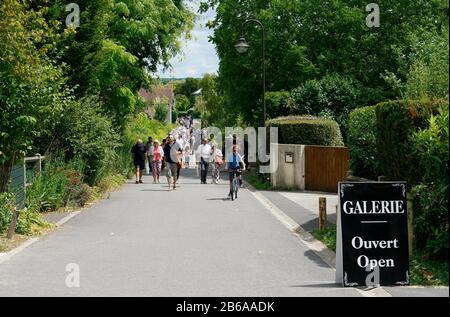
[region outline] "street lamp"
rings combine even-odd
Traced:
[[[259,20],[255,19],[250,19],[248,20],[247,20],[243,23],[242,28],[248,24],[249,23],[254,23],[258,24],[261,28],[262,40],[262,62],[263,70],[262,74],[263,88],[263,109],[264,113],[263,114],[264,125],[265,127],[266,115],[266,110],[265,89],[266,91],[265,84],[265,76],[266,78],[265,71],[266,73],[265,66],[265,30],[263,25]],[[243,53],[247,52],[247,51],[250,46],[247,42],[244,36],[242,35],[238,41],[236,45],[234,45],[234,46],[238,53]]]

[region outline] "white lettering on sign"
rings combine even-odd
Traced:
[[[372,270],[378,267],[394,267],[394,260],[392,259],[380,259],[378,260],[374,259],[369,259],[366,255],[362,255],[358,257],[357,262],[358,266],[362,268],[367,268],[370,270]]]
[[[353,247],[353,248],[357,249],[366,248],[364,249],[381,248],[383,249],[388,248],[399,248],[398,243],[398,239],[388,240],[380,240],[366,241],[361,238],[361,237],[357,236],[352,239],[351,243]]]
[[[392,201],[345,201],[343,205],[343,211],[347,214],[403,214],[405,211],[404,204],[402,200],[394,200]]]

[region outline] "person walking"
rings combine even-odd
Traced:
[[[164,151],[158,140],[154,140],[153,144],[151,147],[149,152],[151,153],[152,160],[151,165],[152,163],[152,169],[153,179],[154,179],[153,183],[160,183],[160,176],[161,172],[162,162],[164,155]]]
[[[144,145],[141,139],[137,139],[136,142],[131,149],[132,156],[135,170],[135,182],[136,184],[140,183],[144,183],[142,181],[143,170],[145,169],[145,158],[146,150]]]
[[[153,141],[152,137],[148,137],[148,140],[146,144],[146,166],[145,164],[147,175],[150,175],[152,172],[152,166],[153,158],[150,154],[150,149],[153,145]]]
[[[221,167],[223,163],[222,152],[218,147],[216,143],[213,143],[212,148],[211,160],[212,176],[213,179],[211,183],[218,184],[219,179],[220,175],[220,167]]]
[[[206,181],[208,171],[211,154],[212,148],[211,150],[211,146],[208,143],[208,139],[203,137],[202,142],[202,143],[198,148],[197,152],[199,153],[200,160],[201,180],[201,184],[207,184],[207,179]]]
[[[167,172],[166,174],[169,187],[169,191],[176,189],[176,177],[177,169],[178,153],[177,155],[178,150],[176,144],[172,135],[169,135],[166,139],[166,144],[164,147],[164,161],[166,162]]]
[[[184,158],[183,160],[185,169],[188,169],[190,166],[190,158],[191,154],[190,145],[188,144],[186,144],[184,150]]]

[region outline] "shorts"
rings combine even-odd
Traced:
[[[140,170],[144,170],[145,168],[145,161],[134,161],[134,166],[136,170],[139,166]]]
[[[166,176],[169,177],[176,176],[177,171],[178,167],[177,168],[177,163],[174,163],[166,162],[167,166],[167,172]]]

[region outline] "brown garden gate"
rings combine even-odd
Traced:
[[[348,147],[342,147],[312,146],[308,145],[305,148],[305,190],[318,191],[337,192],[338,186],[338,182],[346,179],[348,167]]]

